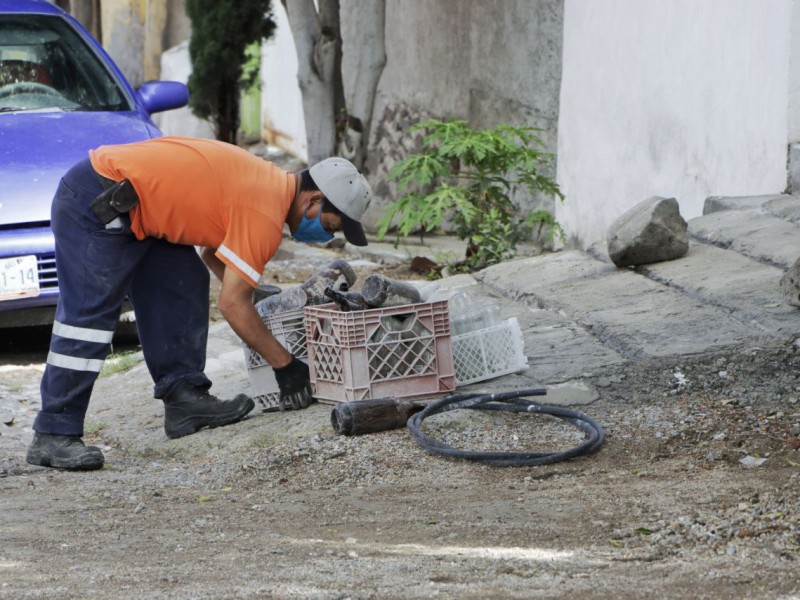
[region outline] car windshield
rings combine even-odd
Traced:
[[[0,15],[0,112],[40,110],[62,110],[81,111],[114,110],[124,111],[131,110],[130,102],[113,75],[72,26],[63,18],[41,15],[5,15]]]

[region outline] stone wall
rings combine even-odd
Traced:
[[[382,112],[374,121],[373,142],[364,170],[372,184],[374,198],[362,221],[367,230],[375,230],[379,221],[383,217],[387,203],[399,197],[398,186],[387,178],[391,168],[396,162],[421,149],[422,145],[422,133],[412,133],[410,127],[433,116],[417,108],[401,103],[385,106]]]

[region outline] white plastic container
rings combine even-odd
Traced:
[[[522,333],[516,318],[511,318],[503,322],[452,336],[452,346],[456,385],[461,386],[528,369],[527,359],[524,353],[524,345]]]
[[[253,391],[252,397],[256,404],[256,408],[264,412],[270,412],[279,410],[279,388],[272,368],[258,353],[246,344],[243,344],[245,362],[251,387]],[[308,353],[306,343],[306,335],[303,308],[270,315],[261,314],[262,320],[280,344],[296,357],[307,363]]]

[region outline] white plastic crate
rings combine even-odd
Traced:
[[[254,393],[252,397],[256,404],[256,408],[266,412],[279,411],[279,388],[272,368],[261,356],[247,344],[243,344],[245,362],[251,386]],[[303,309],[299,309],[271,315],[261,315],[263,322],[280,344],[296,357],[307,363],[307,351]]]
[[[452,392],[455,387],[448,307],[447,301],[434,302],[341,313],[334,304],[305,308],[310,375],[316,398],[322,402],[343,402],[390,396],[404,397]]]
[[[527,365],[522,334],[516,318],[511,318],[498,325],[458,335],[452,337],[452,345],[456,384],[459,386],[481,381],[526,369]]]

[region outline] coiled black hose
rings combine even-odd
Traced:
[[[478,393],[455,394],[432,402],[408,419],[407,426],[419,445],[429,452],[450,457],[470,460],[501,467],[546,465],[595,452],[602,446],[605,438],[604,430],[596,421],[584,413],[559,407],[544,405],[524,398],[530,396],[542,396],[546,394],[546,388],[535,388],[494,394]],[[584,431],[589,436],[583,443],[569,450],[558,452],[531,452],[477,451],[459,450],[443,442],[435,440],[421,430],[422,423],[426,417],[458,409],[489,410],[543,414],[550,415],[561,419]]]

